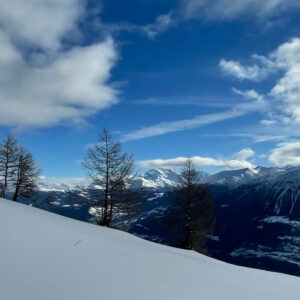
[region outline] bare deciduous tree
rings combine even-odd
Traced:
[[[89,175],[92,179],[95,185],[99,186],[103,192],[101,202],[101,216],[99,221],[99,225],[110,226],[115,209],[115,204],[121,198],[121,194],[129,187],[132,172],[134,165],[133,157],[126,153],[122,153],[121,144],[118,140],[114,140],[107,129],[103,129],[99,136],[98,141],[94,146],[89,149],[83,164],[89,171]]]
[[[9,134],[8,134],[5,139],[0,145],[0,181],[1,179],[0,188],[1,186],[0,196],[5,199],[8,186],[14,179],[15,174],[16,170],[17,152],[18,148],[16,139],[13,135]]]
[[[18,196],[28,197],[32,195],[37,189],[37,181],[41,171],[39,167],[36,164],[31,153],[27,150],[20,146],[17,153],[17,160],[15,178],[14,185],[15,191],[13,197],[13,201],[17,201]]]

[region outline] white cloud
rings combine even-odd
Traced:
[[[298,142],[291,142],[283,143],[279,144],[277,148],[276,148],[271,151],[271,155],[269,157],[269,161],[273,163],[278,166],[295,165],[299,165],[300,163],[300,141],[296,141]]]
[[[0,124],[16,127],[38,127],[58,124],[62,122],[81,122],[83,118],[97,111],[117,102],[116,91],[107,85],[106,83],[109,78],[111,69],[115,63],[117,56],[113,43],[111,39],[105,41],[97,44],[85,47],[76,47],[68,52],[59,54],[53,62],[42,67],[35,67],[25,62],[13,46],[7,42],[7,38],[5,43],[1,43],[0,54]],[[0,31],[0,40],[3,42],[5,37]],[[5,49],[10,49],[13,51],[8,54]]]
[[[145,35],[149,38],[154,40],[158,35],[163,33],[173,27],[177,26],[179,20],[177,16],[176,16],[174,12],[170,11],[170,12],[166,14],[162,14],[155,18],[155,20],[151,23],[143,25],[138,25],[127,22],[123,22],[103,24],[99,24],[99,28],[105,31],[112,33],[118,33],[124,31],[132,32],[136,32]]]
[[[150,24],[140,27],[141,31],[146,33],[148,37],[153,39],[154,38],[159,34],[164,32],[177,24],[177,22],[173,16],[174,15],[170,12],[171,13],[159,15],[156,19],[154,23]]]
[[[17,128],[50,126],[60,124],[84,122],[84,118],[117,102],[117,92],[108,82],[110,78],[110,73],[117,60],[118,56],[114,42],[109,37],[102,41],[88,46],[74,46],[65,50],[63,40],[71,30],[76,30],[76,22],[85,15],[84,1],[80,0],[30,0],[26,1],[16,0],[6,1],[0,0],[1,7],[0,16],[0,124]]]
[[[236,159],[241,161],[245,161],[247,158],[252,157],[256,154],[255,153],[251,148],[245,148],[247,149],[243,149],[237,153],[236,154]]]
[[[230,134],[230,136],[237,137],[244,137],[252,139],[254,142],[255,143],[260,143],[268,141],[281,141],[286,140],[286,136],[282,135],[265,135],[254,133],[240,133],[236,134]]]
[[[267,126],[271,126],[277,123],[276,122],[275,120],[269,120],[265,119],[267,120],[262,120],[259,122],[263,125]]]
[[[183,12],[186,18],[199,18],[207,20],[216,20],[218,21],[238,19],[244,17],[253,17],[259,20],[276,16],[283,12],[293,9],[298,9],[300,5],[298,0],[244,0],[240,1],[224,0],[181,0]]]
[[[233,92],[238,95],[242,96],[244,98],[250,100],[255,100],[246,103],[242,103],[237,106],[241,109],[248,110],[246,111],[264,110],[268,110],[269,106],[269,103],[268,103],[263,95],[261,95],[254,90],[253,89],[249,90],[242,91],[235,88],[232,88]]]
[[[274,52],[270,55],[270,59],[273,60],[277,67],[283,70],[284,74],[274,87],[270,93],[271,96],[284,103],[285,104],[281,107],[287,116],[289,116],[296,122],[300,123],[300,38],[295,38],[290,41],[282,45]]]
[[[169,122],[163,122],[149,127],[145,127],[131,132],[122,136],[121,139],[124,142],[156,136],[163,135],[169,133],[174,132],[191,129],[203,126],[217,122],[241,116],[246,113],[243,111],[225,111],[225,112],[213,114],[203,115],[199,115],[191,119],[181,120]]]
[[[245,168],[253,169],[255,166],[250,162],[245,159],[251,157],[255,154],[253,150],[248,148],[249,149],[244,149],[239,152],[235,154],[235,158],[231,159],[217,159],[209,157],[194,156],[190,158],[196,166],[213,166],[218,167],[223,169],[227,169],[231,170]],[[170,159],[161,159],[147,160],[138,162],[141,166],[145,167],[154,168],[167,168],[182,167],[185,163],[188,158],[186,157],[178,157]]]
[[[252,94],[243,94],[237,90],[233,90],[237,93],[250,98],[267,97],[268,101],[272,101],[272,108],[268,114],[269,119],[262,120],[262,124],[269,126],[278,122],[287,125],[294,123],[292,122],[300,123],[300,38],[295,38],[279,46],[277,49],[266,56],[253,55],[252,57],[257,60],[260,60],[261,66],[251,73],[248,68],[243,66],[239,63],[235,62],[238,67],[235,71],[230,71],[232,76],[233,75],[240,79],[242,78],[247,79],[261,79],[267,75],[276,71],[281,73],[281,77],[277,82],[268,95],[264,96],[260,95],[255,95],[256,91],[252,91]],[[221,60],[221,68],[225,68]],[[231,68],[227,66],[228,70]],[[258,74],[265,74],[263,76]]]
[[[266,69],[262,68],[257,65],[249,66],[244,66],[242,65],[238,62],[230,60],[231,61],[227,61],[224,59],[222,59],[219,64],[223,72],[227,75],[235,77],[241,80],[247,79],[248,80],[258,81],[262,79],[267,76],[267,74]]]
[[[62,40],[68,32],[76,30],[76,24],[79,19],[84,13],[85,0],[8,0],[0,0],[0,27],[13,38],[47,50],[54,50],[59,48]]]

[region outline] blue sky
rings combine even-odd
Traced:
[[[22,0],[1,1],[0,22],[0,133],[2,137],[9,131],[14,132],[20,142],[30,150],[43,168],[43,175],[51,177],[84,177],[86,173],[80,164],[88,146],[95,142],[99,131],[105,126],[123,143],[124,150],[134,154],[138,167],[142,170],[152,167],[180,167],[184,158],[192,156],[199,169],[214,172],[225,169],[252,168],[258,165],[275,166],[296,165],[300,163],[300,5],[297,0],[246,0],[239,3],[229,0],[143,0],[120,1],[48,0],[41,1],[29,0],[24,4]]]

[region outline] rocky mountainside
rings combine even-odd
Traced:
[[[209,242],[209,247],[213,256],[234,263],[254,267],[284,272],[300,276],[300,179],[294,180],[287,179],[283,181],[266,181],[255,183],[246,184],[238,187],[225,193],[216,199],[217,215],[217,224],[214,235]]]

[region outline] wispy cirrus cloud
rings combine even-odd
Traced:
[[[155,19],[154,23],[145,25],[140,27],[140,30],[145,33],[148,37],[153,39],[154,38],[159,34],[160,34],[168,30],[172,27],[176,26],[178,22],[178,20],[174,17],[172,12],[168,12],[170,13],[160,15]]]
[[[234,107],[235,103],[231,97],[224,97],[202,96],[171,96],[167,97],[151,97],[143,99],[136,100],[132,100],[128,103],[132,104],[145,105],[168,106],[195,106],[206,107],[225,108],[229,108]]]
[[[152,137],[180,131],[193,129],[229,119],[240,117],[252,112],[262,111],[266,111],[268,108],[268,104],[263,97],[254,91],[244,91],[234,90],[234,92],[242,95],[246,98],[251,100],[236,105],[230,110],[222,112],[211,114],[202,115],[198,115],[191,119],[187,119],[168,122],[162,122],[158,124],[151,126],[135,130],[129,133],[125,134],[121,136],[121,140],[124,142]]]
[[[176,121],[168,122],[162,122],[158,124],[151,126],[142,128],[121,136],[121,140],[124,142],[152,137],[157,136],[163,135],[168,133],[191,129],[203,126],[217,122],[241,116],[246,113],[242,111],[226,111],[226,112],[204,115],[199,115],[191,119],[180,120]]]
[[[230,170],[246,168],[253,169],[255,166],[250,162],[246,159],[253,157],[255,154],[253,150],[249,148],[242,150],[235,154],[233,158],[225,159],[219,159],[208,157],[197,156],[189,157],[196,166],[212,166]],[[184,166],[188,157],[175,157],[177,158],[165,159],[153,159],[151,160],[139,161],[138,164],[144,167],[153,168],[169,168],[180,167]]]
[[[174,12],[171,11],[167,13],[159,15],[155,18],[153,22],[143,25],[139,25],[128,22],[108,23],[105,24],[101,23],[98,24],[98,28],[111,34],[120,32],[125,31],[129,32],[138,33],[144,35],[150,39],[154,40],[159,35],[178,25],[179,21],[178,17],[176,16]]]
[[[272,18],[290,10],[300,9],[299,1],[295,0],[245,0],[241,1],[219,0],[181,0],[181,8],[185,18],[188,19],[200,19],[214,21],[225,21],[234,20],[242,18],[249,18],[261,20]]]
[[[238,133],[236,134],[230,134],[230,136],[237,137],[243,137],[252,139],[254,143],[260,143],[270,141],[281,141],[286,140],[287,137],[283,135],[267,135],[251,133]]]
[[[225,21],[231,21],[241,19],[246,19],[258,21],[260,24],[265,23],[268,27],[275,23],[273,19],[278,19],[287,12],[291,11],[300,10],[300,5],[298,0],[245,0],[241,1],[221,0],[181,0],[178,9],[159,15],[152,23],[140,26],[132,24],[125,23],[114,26],[115,29],[124,30],[138,31],[145,34],[150,38],[153,39],[158,35],[176,26],[181,22],[193,19],[197,19],[203,21],[210,21],[214,22]],[[228,73],[233,72],[240,75],[242,79],[251,78],[255,81],[257,76],[264,76],[256,65],[245,68],[234,61],[224,61],[224,69],[227,69]]]

